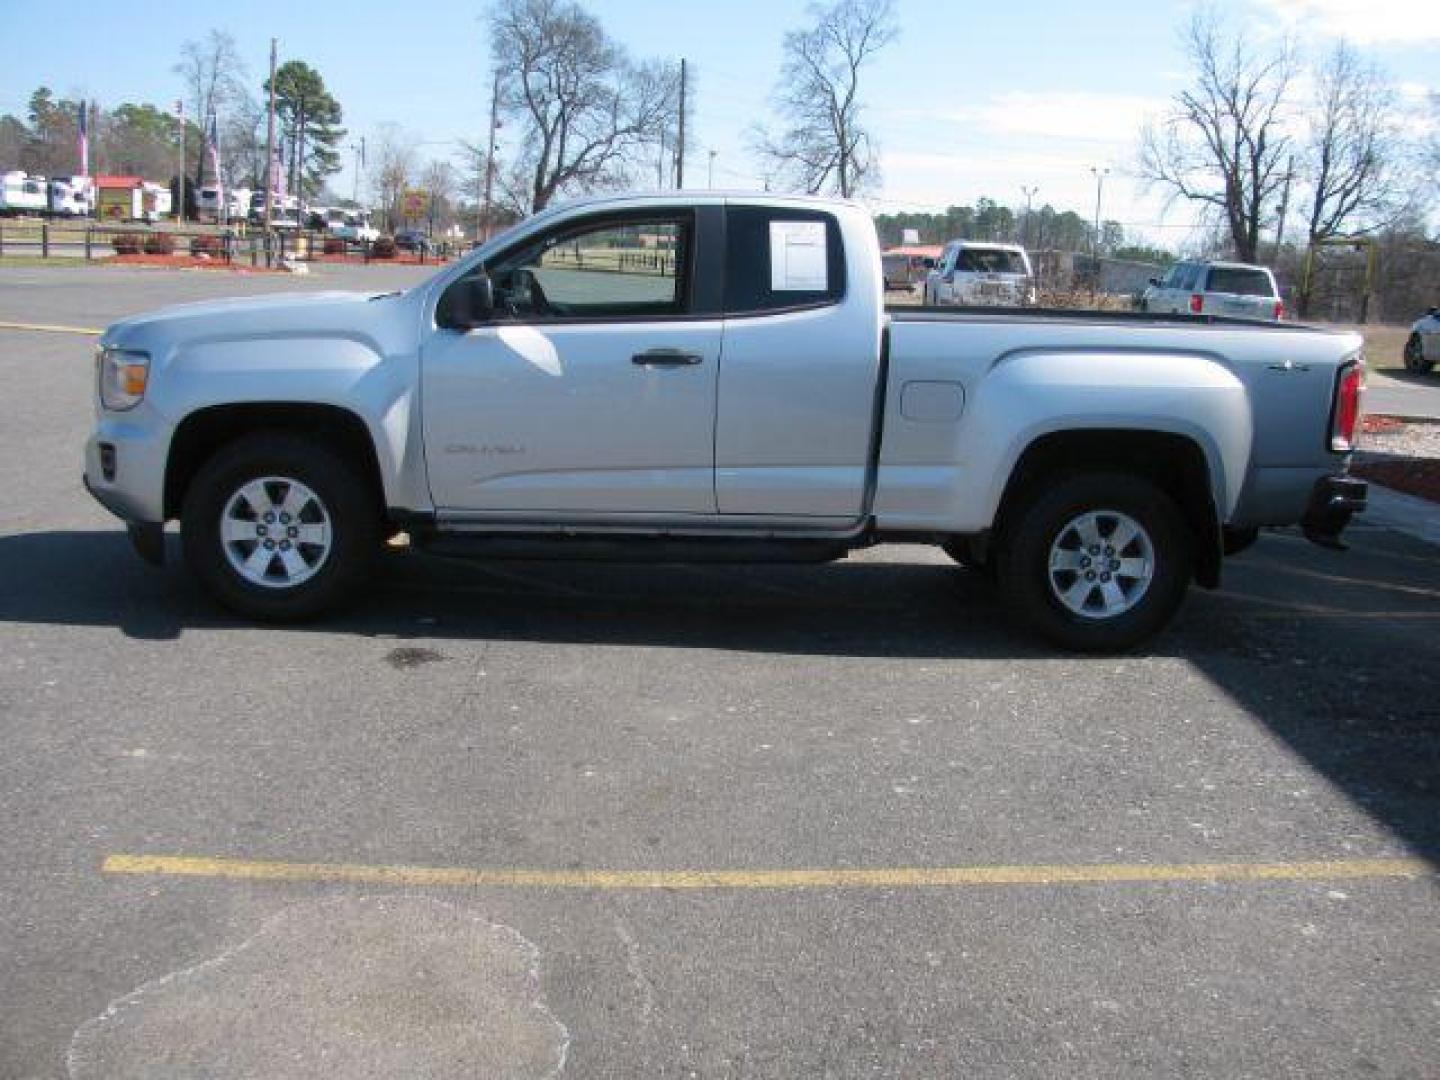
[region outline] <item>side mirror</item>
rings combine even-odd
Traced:
[[[493,314],[494,306],[493,284],[487,275],[482,272],[464,278],[452,284],[441,297],[436,312],[437,324],[444,328],[465,331],[488,322]]]
[[[927,270],[934,270],[937,264],[935,259],[927,257],[922,260],[923,267]]]
[[[1160,287],[1161,283],[1161,279],[1154,277],[1150,277],[1148,280],[1149,285],[1155,287]]]
[[[1431,306],[1427,310],[1427,315],[1431,317],[1440,317],[1440,307]]]

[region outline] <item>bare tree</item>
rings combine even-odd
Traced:
[[[222,170],[227,188],[262,186],[265,169],[266,110],[264,105],[247,93],[242,93],[232,104],[229,114],[221,124],[221,137],[223,145]]]
[[[452,209],[459,179],[454,166],[447,161],[436,159],[426,163],[420,175],[420,187],[428,193],[428,225],[431,232],[439,225],[452,218]]]
[[[396,124],[380,125],[369,145],[369,160],[370,182],[377,199],[377,207],[383,214],[387,229],[392,229],[397,218],[401,195],[410,186],[417,169],[416,140]]]
[[[1139,169],[1142,179],[1179,197],[1217,209],[1225,220],[1237,259],[1254,262],[1267,212],[1285,181],[1289,140],[1285,128],[1285,114],[1294,71],[1293,50],[1286,42],[1263,54],[1255,52],[1241,34],[1229,36],[1212,10],[1195,14],[1185,32],[1184,41],[1195,83],[1175,96],[1173,111],[1158,124],[1148,124],[1141,136]]]
[[[768,165],[770,177],[785,186],[796,186],[814,195],[828,190],[848,198],[878,180],[877,155],[872,139],[863,126],[859,89],[861,69],[898,35],[892,0],[838,0],[828,5],[812,3],[808,10],[815,23],[806,29],[787,32],[784,39],[785,58],[777,96],[778,110],[783,118],[783,128],[777,135],[761,131],[755,137],[755,148]]]
[[[228,32],[213,29],[201,40],[186,41],[182,47],[180,60],[172,70],[183,78],[192,117],[202,132],[205,141],[197,158],[193,183],[198,188],[203,182],[208,162],[204,148],[208,146],[211,135],[208,125],[213,112],[219,124],[228,121],[230,108],[244,99],[243,83],[246,71],[234,38]]]
[[[1307,237],[1309,247],[1335,237],[1350,234],[1358,235],[1381,229],[1403,214],[1408,204],[1401,149],[1394,127],[1395,92],[1375,65],[1365,63],[1348,43],[1340,42],[1316,72],[1314,101],[1311,107],[1306,176],[1309,190]],[[1300,314],[1309,313],[1312,279],[1306,275],[1299,300]]]
[[[1404,210],[1406,200],[1400,164],[1400,149],[1393,128],[1395,96],[1391,86],[1375,66],[1363,63],[1352,47],[1342,41],[1317,73],[1315,99],[1310,116],[1309,166],[1310,204],[1307,235],[1312,243],[1351,231],[1368,231],[1379,228]]]
[[[640,148],[656,142],[676,111],[677,84],[674,76],[657,63],[635,64],[606,36],[600,22],[571,0],[499,0],[491,15],[491,52],[500,83],[500,112],[518,122],[519,163],[529,178],[524,191],[516,193],[529,211],[542,209],[561,193],[586,191],[624,181]]]

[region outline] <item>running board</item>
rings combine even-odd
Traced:
[[[452,557],[503,560],[550,560],[663,564],[708,563],[822,563],[842,558],[856,546],[855,542],[808,539],[758,539],[722,537],[662,538],[642,536],[610,537],[544,534],[532,535],[470,535],[452,532],[415,535],[412,541],[421,551]]]

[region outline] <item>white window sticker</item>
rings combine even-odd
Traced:
[[[825,223],[820,221],[771,221],[770,226],[771,290],[775,292],[792,291],[828,291],[828,265]]]

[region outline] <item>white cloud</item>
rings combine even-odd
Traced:
[[[1133,143],[1145,119],[1163,112],[1167,106],[1166,98],[1078,91],[1011,91],[993,95],[976,104],[954,109],[938,109],[930,116],[997,135],[1026,136],[1094,142]]]
[[[1288,29],[1304,36],[1343,37],[1361,44],[1419,44],[1440,40],[1440,22],[1433,0],[1260,0],[1260,6],[1279,17]]]

